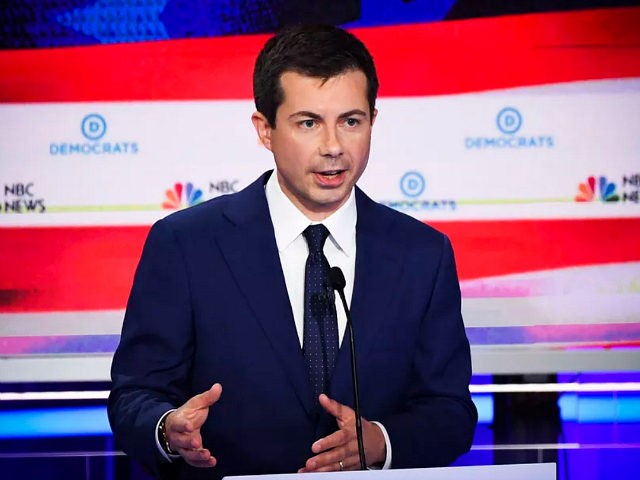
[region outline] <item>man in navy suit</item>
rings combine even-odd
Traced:
[[[363,44],[349,33],[335,27],[296,27],[283,30],[266,43],[255,64],[254,91],[257,112],[251,117],[261,143],[273,153],[276,168],[239,193],[221,197],[173,214],[155,224],[149,233],[134,280],[119,345],[112,366],[113,389],[109,399],[109,417],[118,444],[155,474],[169,478],[221,478],[226,475],[328,471],[359,468],[347,341],[340,343],[329,385],[316,397],[305,358],[305,262],[308,254],[304,231],[319,222],[329,231],[322,254],[345,272],[356,339],[365,450],[369,468],[409,468],[447,465],[470,447],[478,416],[468,390],[471,372],[469,347],[460,312],[460,293],[452,249],[446,236],[416,220],[373,202],[355,185],[367,165],[378,84],[373,60]],[[346,317],[338,306],[336,324],[340,340],[344,335]]]

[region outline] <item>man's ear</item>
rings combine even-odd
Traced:
[[[371,119],[371,125],[373,125],[377,117],[378,111],[375,107],[373,110],[373,113]]]
[[[272,128],[266,118],[262,113],[258,112],[254,112],[251,118],[253,124],[259,139],[260,143],[265,146],[268,150],[272,151],[271,144],[271,134]]]

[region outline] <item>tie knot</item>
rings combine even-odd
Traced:
[[[328,229],[322,224],[309,225],[303,232],[303,235],[307,242],[309,249],[309,253],[317,253],[322,252],[325,241],[329,234]]]

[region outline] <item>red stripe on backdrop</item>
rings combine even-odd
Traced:
[[[379,72],[382,96],[407,96],[461,93],[513,87],[596,79],[640,77],[640,7],[523,15],[353,30],[369,47],[375,57]],[[255,56],[268,36],[254,35],[50,49],[0,51],[0,101],[15,102],[233,99],[252,99],[251,73]]]
[[[0,228],[0,243],[3,247],[0,252],[0,312],[103,310],[124,308],[132,282],[134,273],[149,227],[58,227]]]
[[[633,261],[640,261],[640,250],[637,243],[637,234],[640,230],[640,218],[608,218],[610,219],[534,220],[446,222],[429,223],[449,236],[453,244],[460,279],[464,280],[517,273],[569,267]]]
[[[129,227],[100,227],[0,228],[0,266],[0,312],[57,311],[120,309],[125,307],[135,269],[149,226]],[[459,273],[461,280],[514,273],[575,266],[640,260],[640,250],[637,246],[637,233],[640,229],[640,218],[626,219],[548,220],[442,222],[433,225],[449,235],[455,248]]]

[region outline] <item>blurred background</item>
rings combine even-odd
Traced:
[[[558,479],[640,478],[640,212],[640,1],[628,1],[334,0],[298,2],[291,0],[4,0],[0,5],[0,466],[3,478],[146,479],[146,474],[119,451],[112,438],[106,416],[110,361],[118,340],[129,289],[146,234],[153,222],[173,211],[240,190],[274,164],[268,152],[259,145],[251,123],[253,61],[266,39],[282,25],[299,22],[327,23],[347,27],[370,47],[381,83],[370,163],[359,184],[373,199],[435,226],[450,237],[456,253],[466,328],[471,343],[474,373],[471,390],[481,418],[472,450],[457,461],[457,465],[556,461]]]

